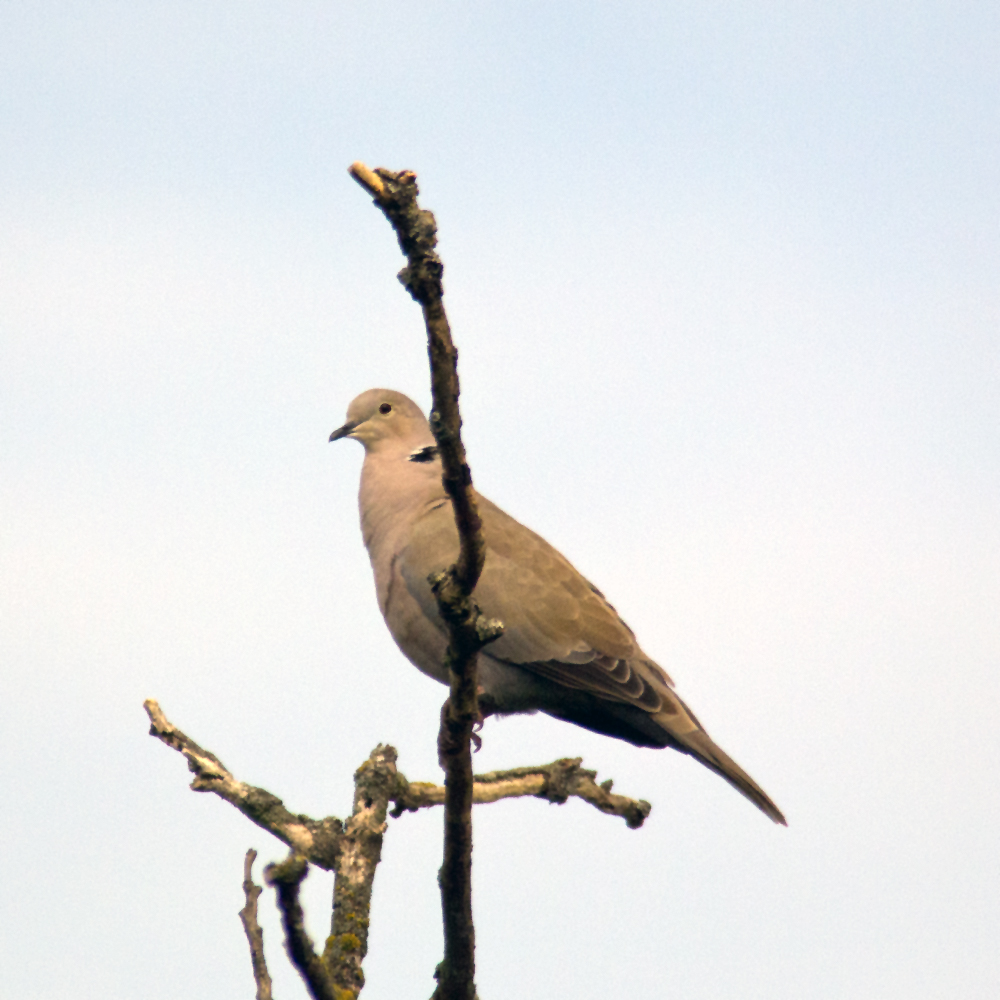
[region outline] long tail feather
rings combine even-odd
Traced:
[[[721,776],[776,823],[787,826],[786,819],[780,810],[763,790],[743,769],[712,741],[703,730],[695,730],[680,737],[675,736],[680,749],[693,756],[710,769]]]

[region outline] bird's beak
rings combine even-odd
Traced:
[[[347,423],[332,432],[329,438],[330,443],[349,435],[358,425],[361,421],[348,421]]]

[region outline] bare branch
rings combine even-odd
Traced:
[[[187,758],[189,768],[195,776],[189,787],[198,792],[210,791],[229,802],[261,828],[271,833],[295,851],[322,868],[333,871],[336,867],[343,829],[340,819],[330,817],[317,821],[303,815],[292,814],[277,797],[264,789],[248,785],[236,779],[215,755],[205,750],[169,722],[155,700],[149,699],[143,703],[151,722],[150,733]]]
[[[604,813],[622,817],[630,828],[639,828],[651,811],[650,803],[611,793],[612,780],[596,784],[596,772],[581,768],[582,758],[564,758],[550,764],[484,773],[474,776],[473,803],[487,803],[509,798],[531,796],[562,804],[572,797],[580,798]],[[399,816],[404,812],[440,805],[445,801],[446,788],[423,782],[408,782],[400,773],[398,777],[399,789],[394,798],[395,806],[390,815]]]
[[[474,930],[471,905],[472,789],[471,740],[475,723],[479,721],[477,663],[479,649],[502,634],[502,623],[486,619],[471,596],[482,571],[486,550],[470,469],[462,443],[457,356],[443,302],[443,264],[434,249],[437,243],[436,222],[432,213],[418,207],[416,175],[411,171],[370,170],[362,163],[353,164],[349,172],[369,192],[392,225],[408,262],[398,277],[422,309],[427,333],[433,402],[430,423],[442,461],[444,488],[451,501],[461,544],[456,563],[430,580],[450,637],[446,657],[450,678],[450,695],[442,709],[438,744],[440,761],[446,773],[444,856],[440,874],[445,944],[445,957],[438,969],[439,986],[436,994],[444,1000],[471,1000],[474,996]]]
[[[370,193],[393,227],[401,249],[409,261],[398,277],[422,308],[427,332],[431,368],[433,404],[430,421],[442,461],[444,486],[452,502],[460,539],[460,553],[448,584],[439,584],[439,598],[448,604],[447,620],[458,618],[463,597],[467,599],[477,583],[485,557],[485,546],[471,474],[461,437],[461,420],[458,403],[460,390],[457,369],[457,355],[443,303],[443,264],[435,249],[437,241],[436,223],[433,213],[419,207],[416,175],[411,171],[393,172],[380,167],[373,171],[361,162],[356,162],[348,169],[352,176]],[[487,635],[474,637],[482,645],[494,638],[495,624],[483,622],[479,626]]]
[[[245,895],[245,906],[238,912],[250,946],[253,973],[256,986],[256,1000],[272,1000],[272,983],[266,964],[263,943],[263,932],[257,918],[257,902],[262,890],[252,879],[252,867],[258,853],[252,848],[247,851],[244,862],[244,871],[243,888]]]
[[[267,865],[264,872],[265,881],[277,890],[278,903],[286,936],[286,948],[290,959],[302,976],[312,997],[316,1000],[341,1000],[323,960],[316,954],[313,943],[304,926],[304,916],[299,899],[299,888],[308,872],[308,863],[305,858],[293,851],[283,863]]]
[[[335,873],[333,924],[323,958],[338,999],[357,997],[365,983],[361,965],[367,953],[370,906],[375,871],[380,859],[388,806],[400,788],[410,785],[396,770],[397,753],[394,747],[379,745],[355,773],[354,810],[345,827],[335,816],[318,821],[303,815],[291,815],[275,796],[263,789],[249,786],[235,778],[214,754],[201,747],[168,721],[157,703],[151,699],[144,703],[152,723],[151,733],[184,755],[196,777],[191,787],[198,791],[213,791],[291,847],[294,854]],[[267,976],[261,937],[252,937],[252,927],[261,935],[256,923],[256,900],[261,890],[253,885],[249,871],[257,852],[249,851],[245,863],[244,889],[248,901],[241,914],[250,943],[259,1000],[270,998],[270,979],[265,988],[258,974],[258,956],[263,976]],[[277,869],[276,884],[289,882],[283,869]],[[297,885],[306,874],[303,868],[293,891],[297,899]],[[299,870],[294,865],[289,870],[294,874]]]
[[[397,754],[394,747],[379,745],[355,773],[354,809],[346,824],[332,816],[320,821],[287,812],[277,796],[237,780],[213,753],[202,748],[167,720],[157,702],[151,699],[144,704],[152,723],[150,733],[185,756],[194,775],[193,790],[214,792],[294,849],[291,858],[280,866],[269,866],[264,877],[278,889],[290,956],[309,983],[314,997],[357,998],[364,985],[362,964],[367,954],[372,888],[380,858],[389,803],[394,803],[393,816],[446,803],[447,788],[427,782],[410,782],[396,769]],[[651,809],[647,802],[611,794],[611,780],[596,784],[596,772],[581,768],[581,758],[565,758],[550,764],[483,773],[469,783],[474,801],[484,803],[515,797],[532,796],[559,803],[576,796],[606,813],[623,817],[631,828],[640,827]],[[335,873],[333,922],[322,960],[317,957],[303,927],[297,889],[306,873],[306,860]],[[262,935],[256,920],[256,902],[261,890],[252,881],[251,868],[257,852],[249,850],[244,863],[245,907],[239,912],[250,943],[258,1000],[270,1000],[270,981],[264,961]],[[323,974],[333,994],[324,993]],[[309,852],[297,851],[294,841],[308,848]]]
[[[335,987],[345,996],[358,997],[365,983],[362,966],[367,953],[372,890],[376,869],[380,861],[388,804],[398,792],[399,784],[409,784],[396,770],[396,750],[390,746],[379,745],[355,773],[354,811],[345,824],[335,878],[332,928],[323,956]]]

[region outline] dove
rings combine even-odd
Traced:
[[[710,738],[690,708],[680,699],[668,674],[641,649],[633,633],[602,593],[549,543],[476,492],[486,548],[485,564],[473,596],[486,617],[502,621],[504,633],[479,653],[480,708],[483,716],[538,712],[641,747],[672,748],[689,755],[726,780],[772,820],[785,826],[785,817],[759,785]],[[330,442],[351,437],[365,448],[359,495],[361,530],[373,570],[379,607],[390,633],[403,654],[422,672],[442,683],[449,683],[445,657],[449,637],[427,577],[449,567],[458,555],[459,541],[450,500],[443,487],[441,463],[428,421],[418,406],[401,392],[376,388],[362,393],[348,406],[347,421],[330,435]]]

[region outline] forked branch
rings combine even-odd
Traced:
[[[305,979],[313,997],[327,996],[327,984],[338,1000],[358,996],[364,984],[362,965],[367,952],[372,889],[391,803],[391,816],[444,804],[446,788],[429,782],[410,782],[396,769],[396,750],[379,744],[355,773],[354,809],[345,823],[332,816],[320,821],[290,813],[274,794],[236,779],[213,752],[204,749],[170,722],[152,698],[144,704],[152,723],[149,733],[183,755],[195,775],[192,790],[214,792],[292,848],[289,860],[264,872],[266,880],[277,889],[289,954]],[[529,796],[560,804],[575,796],[607,814],[621,816],[632,829],[641,826],[651,809],[648,803],[612,793],[610,779],[598,785],[595,772],[582,768],[580,758],[555,760],[551,764],[491,772],[475,776],[472,787],[473,801],[484,803]],[[315,951],[304,930],[297,889],[306,874],[306,860],[335,873],[332,931],[319,965]],[[249,850],[244,862],[244,891],[247,903],[239,913],[247,934],[259,1000],[270,1000],[270,981],[264,959],[262,934],[257,919],[257,899],[261,890],[252,881],[251,868],[257,852]]]

